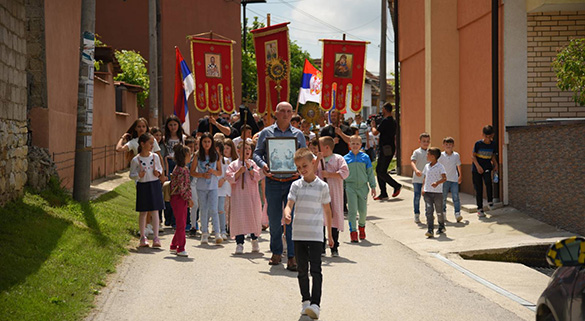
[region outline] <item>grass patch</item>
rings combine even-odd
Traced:
[[[135,188],[132,182],[126,183],[93,202],[80,204],[74,200],[54,182],[47,190],[37,194],[27,190],[23,197],[0,208],[0,270],[2,274],[0,278],[0,320],[78,320],[85,316],[93,306],[94,298],[106,284],[106,275],[115,271],[116,265],[122,256],[128,253],[127,247],[137,229],[137,216],[134,210],[135,200]]]

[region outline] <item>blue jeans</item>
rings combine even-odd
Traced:
[[[292,181],[286,182],[281,182],[266,178],[266,197],[268,205],[267,212],[269,220],[270,238],[270,250],[275,255],[282,255],[283,251],[282,236],[283,232],[282,225],[283,208],[286,204],[288,195]],[[294,244],[292,240],[292,227],[289,223],[286,227],[287,257],[291,258],[295,256],[294,248]],[[294,216],[294,211],[290,214]]]
[[[420,214],[420,203],[422,187],[422,183],[413,183],[414,193],[413,205],[414,207],[414,214]]]
[[[219,219],[218,214],[218,192],[217,188],[212,190],[198,190],[199,203],[200,209],[200,213],[201,233],[208,233],[208,223],[210,218],[211,218],[214,230],[216,234],[220,233]]]
[[[224,196],[219,196],[218,199],[218,213],[220,228],[220,232],[222,233],[226,233],[226,222],[225,205],[225,201],[226,197]]]
[[[446,201],[449,191],[451,192],[455,210],[455,213],[460,213],[461,203],[460,204],[459,190],[459,186],[458,182],[455,182],[447,181],[443,183],[443,213],[446,213]]]

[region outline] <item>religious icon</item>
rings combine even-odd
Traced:
[[[335,53],[334,77],[343,78],[352,78],[352,70],[353,54],[339,53]]]
[[[265,43],[266,61],[268,61],[272,59],[276,59],[278,57],[277,44],[277,40],[272,40],[274,41],[269,41]]]
[[[270,172],[277,174],[285,174],[296,173],[297,171],[294,161],[294,154],[297,148],[297,142],[296,137],[266,137],[267,149],[267,159]]]
[[[206,53],[205,55],[206,75],[207,77],[216,78],[221,78],[221,70],[222,69],[217,66],[221,66],[221,55],[217,54],[210,53]]]

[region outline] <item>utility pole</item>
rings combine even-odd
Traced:
[[[158,100],[158,70],[157,65],[158,57],[157,34],[157,0],[148,0],[149,10],[149,119],[150,126],[159,125]]]
[[[245,53],[247,51],[246,48],[247,39],[246,35],[247,31],[246,10],[246,5],[249,3],[266,3],[266,0],[241,0],[241,4],[243,9],[243,27],[242,44],[242,48]]]
[[[80,43],[80,53],[77,112],[76,141],[74,172],[73,197],[76,201],[85,202],[89,200],[89,196],[91,177],[92,145],[93,102],[94,68],[95,38],[95,10],[96,4],[95,0],[82,0],[81,14]]]
[[[382,0],[381,27],[380,59],[379,83],[380,91],[378,113],[381,111],[381,108],[387,99],[386,94],[387,81],[386,76],[386,40],[387,18],[387,0]]]

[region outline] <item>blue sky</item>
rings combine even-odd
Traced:
[[[379,73],[381,9],[381,0],[267,0],[267,3],[247,4],[247,21],[253,21],[253,16],[258,16],[259,21],[266,23],[266,14],[271,13],[271,25],[289,21],[289,35],[291,40],[295,41],[305,50],[309,52],[312,58],[320,58],[322,54],[322,44],[318,39],[341,39],[344,32],[347,40],[369,41],[370,43],[367,47],[367,56],[366,69],[375,74]],[[386,45],[387,73],[393,72],[394,66],[394,35],[392,29],[391,20],[388,13],[387,41]]]

